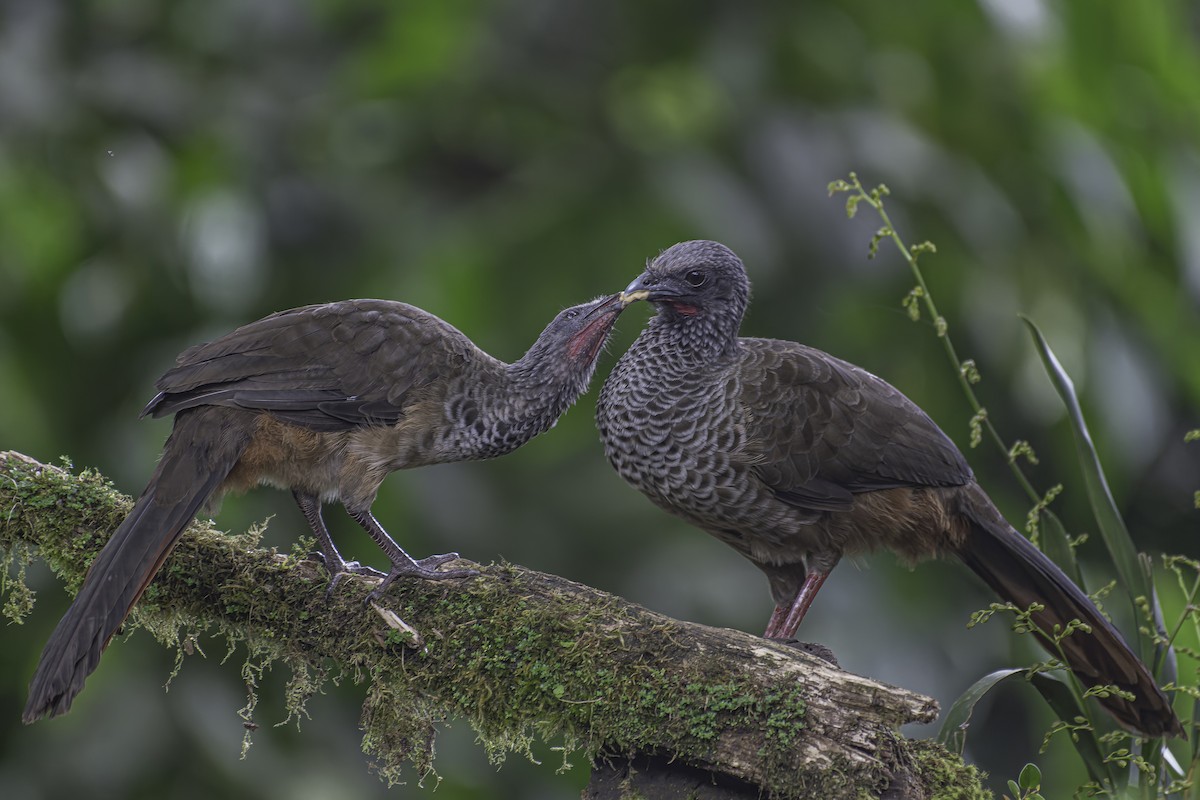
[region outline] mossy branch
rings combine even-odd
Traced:
[[[900,724],[933,719],[937,706],[928,698],[840,671],[819,658],[748,634],[677,621],[586,586],[508,564],[483,566],[477,579],[396,584],[377,604],[363,604],[372,582],[352,577],[326,598],[326,575],[317,563],[257,547],[255,535],[229,536],[200,521],[190,528],[133,615],[135,621],[185,651],[194,632],[212,628],[249,645],[256,659],[285,661],[294,673],[287,695],[296,711],[330,671],[352,675],[369,683],[363,713],[364,747],[390,781],[410,762],[422,775],[431,769],[434,721],[454,717],[468,719],[496,759],[511,751],[526,751],[534,736],[552,739],[595,760],[649,753],[735,780],[775,797],[874,797],[903,785],[903,797],[980,797],[977,776],[956,759],[898,736]],[[130,508],[130,501],[94,472],[74,473],[10,452],[0,454],[0,547],[9,557],[6,614],[28,614],[33,598],[19,579],[20,565],[35,548],[70,588],[79,587],[88,564]]]

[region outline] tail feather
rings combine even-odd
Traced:
[[[194,445],[206,434],[202,412],[177,416],[176,425],[153,477],[134,507],[93,562],[77,596],[47,642],[34,675],[22,720],[28,724],[47,715],[52,717],[65,713],[99,662],[101,654],[157,572],[191,520],[232,469],[245,445],[237,436],[223,436],[233,447],[219,454],[212,447],[198,448]]]
[[[1075,618],[1088,625],[1092,632],[1078,631],[1062,639],[1058,646],[1067,664],[1085,686],[1114,685],[1136,696],[1131,701],[1112,694],[1097,701],[1125,727],[1149,736],[1184,735],[1184,731],[1167,698],[1136,654],[1130,649],[1118,631],[1060,568],[1004,520],[980,489],[977,496],[971,494],[965,513],[972,523],[966,539],[956,555],[1004,599],[1023,609],[1036,602],[1045,608],[1031,616],[1040,629],[1051,633],[1057,625],[1064,629]],[[1054,644],[1039,635],[1046,648],[1057,654]]]

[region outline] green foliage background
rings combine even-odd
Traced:
[[[1079,386],[1116,494],[1140,548],[1198,555],[1192,494],[1200,485],[1197,455],[1181,442],[1200,409],[1200,11],[1182,0],[1098,4],[1089,0],[750,3],[547,0],[404,2],[0,0],[0,446],[98,468],[136,495],[170,426],[136,416],[177,351],[277,309],[358,295],[403,299],[443,316],[496,356],[515,359],[559,308],[624,286],[657,251],[685,238],[719,238],[744,256],[756,287],[747,333],[802,340],[867,367],[904,389],[966,449],[968,412],[928,323],[912,324],[899,304],[912,280],[893,251],[865,259],[872,219],[849,220],[824,187],[850,170],[893,188],[892,217],[909,240],[938,243],[923,268],[964,356],[976,359],[985,379],[977,389],[1004,434],[1030,440],[1042,458],[1033,479],[1067,486],[1056,507],[1075,534],[1090,520],[1062,411],[1015,314],[1035,318]],[[314,700],[302,729],[280,728],[283,675],[268,676],[250,756],[238,761],[243,693],[236,664],[215,641],[162,693],[174,656],[140,633],[113,646],[68,718],[23,729],[17,720],[38,651],[68,599],[42,569],[33,574],[41,602],[27,625],[6,627],[0,655],[0,797],[395,796],[367,771],[355,722],[363,690],[347,681]],[[549,434],[502,461],[434,468],[390,478],[375,511],[414,554],[456,550],[483,562],[503,558],[599,586],[680,618],[759,631],[771,609],[764,579],[727,549],[653,508],[606,467],[591,422],[591,394]],[[965,631],[968,613],[991,599],[957,564],[900,569],[885,555],[840,568],[805,626],[805,636],[832,646],[846,668],[951,700],[985,671],[1033,659],[1001,626]],[[513,757],[497,773],[460,724],[439,739],[440,798],[569,797],[586,781],[586,765],[556,776],[557,754],[544,747],[540,768]],[[967,753],[1002,785],[1032,758],[1050,717],[1018,686],[977,715]],[[266,490],[227,503],[218,521],[234,530],[275,513],[270,541],[285,548],[306,528],[287,495]],[[998,455],[980,450],[969,455],[986,488],[1017,523],[1026,511]],[[1046,796],[1058,796],[1083,779],[1065,741],[1041,758]],[[379,564],[373,545],[333,513],[343,551]],[[613,354],[631,342],[647,311],[636,306],[621,320]]]

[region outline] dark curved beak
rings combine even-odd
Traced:
[[[622,293],[617,293],[604,298],[596,303],[593,307],[589,309],[584,318],[589,319],[597,315],[608,313],[621,313],[627,304],[622,301]]]
[[[624,307],[640,300],[647,300],[652,301],[676,297],[681,294],[668,283],[664,283],[660,277],[644,272],[632,281],[619,296]]]
[[[640,300],[644,300],[650,298],[650,292],[647,286],[647,281],[652,279],[647,273],[644,273],[633,280],[618,296],[623,306],[627,306],[632,303]]]

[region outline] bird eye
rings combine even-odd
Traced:
[[[700,270],[692,270],[687,272],[684,277],[685,281],[693,287],[698,287],[704,285],[708,277],[706,273]]]
[[[578,316],[579,312],[575,309],[570,309],[565,312],[565,318],[572,319]]]

